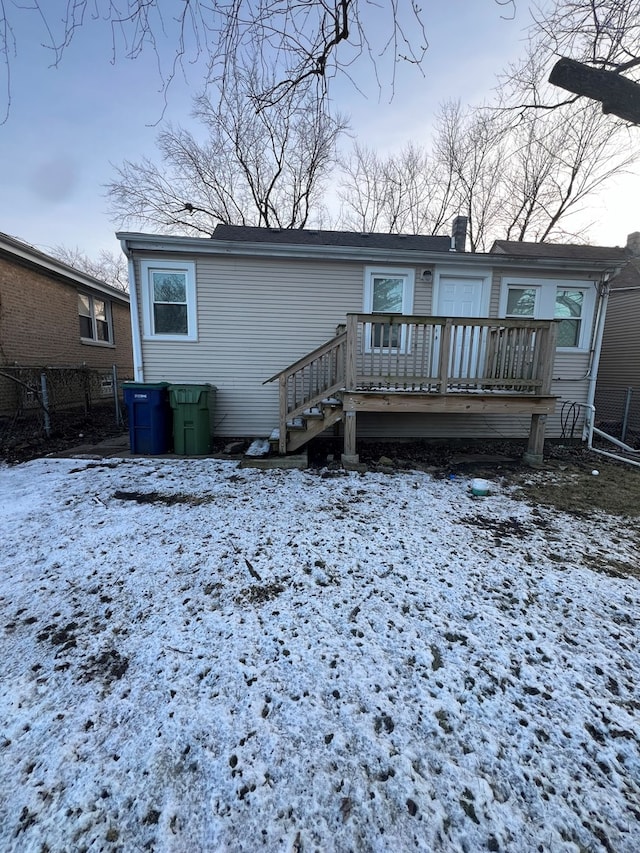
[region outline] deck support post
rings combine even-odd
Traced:
[[[287,449],[287,380],[286,375],[282,373],[279,380],[279,445],[278,450],[280,455],[286,455]]]
[[[532,414],[531,419],[531,426],[529,436],[527,449],[523,455],[523,463],[533,466],[538,466],[543,463],[543,459],[545,432],[547,418],[547,414]]]
[[[359,463],[359,456],[356,451],[356,411],[346,411],[343,416],[344,428],[344,450],[341,459],[343,465],[353,465]]]

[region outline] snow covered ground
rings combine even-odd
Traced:
[[[0,467],[1,566],[0,847],[3,851],[415,851],[637,851],[640,846],[639,580],[594,571],[594,566],[637,562],[638,542],[632,523],[606,517],[578,518],[522,503],[504,486],[483,499],[471,496],[468,479],[436,479],[425,473],[261,472],[214,460],[62,460]]]

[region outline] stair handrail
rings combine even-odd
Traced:
[[[326,353],[330,351],[346,341],[346,330],[328,340],[293,363],[261,383],[264,385],[268,384],[278,379],[284,374],[288,376],[298,371]]]
[[[279,452],[286,453],[286,444],[287,422],[294,417],[317,404],[343,387],[345,371],[345,352],[348,332],[344,331],[319,346],[287,367],[265,380],[264,385],[279,379]],[[294,386],[293,391],[293,404],[290,403],[289,385],[292,379],[295,386],[295,376],[330,354],[334,352],[338,353],[341,347],[343,351],[342,356],[337,358],[334,380],[316,389],[315,393],[311,394],[311,388],[303,390],[301,400],[297,401]]]

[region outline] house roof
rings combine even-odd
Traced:
[[[38,250],[32,246],[10,235],[0,232],[0,256],[45,273],[69,285],[105,295],[111,299],[129,304],[129,295],[122,291],[82,271],[68,265]]]
[[[609,251],[595,257],[559,253],[555,255],[545,254],[547,244],[514,244],[520,248],[545,246],[544,250],[505,254],[505,249],[496,248],[490,253],[451,251],[451,238],[442,236],[402,235],[372,233],[367,235],[354,232],[290,229],[271,229],[243,226],[219,225],[211,238],[129,232],[120,232],[116,234],[126,255],[133,253],[160,253],[177,256],[231,256],[293,260],[340,260],[374,264],[436,265],[488,270],[499,265],[515,270],[567,271],[598,278],[605,270],[614,271],[623,265],[619,250]],[[503,241],[502,245],[510,249],[513,244]]]
[[[624,262],[629,258],[624,248],[571,244],[562,244],[497,240],[492,244],[491,253],[504,254],[514,257],[541,258],[553,258],[573,260],[602,261],[611,261],[616,260]]]
[[[640,259],[636,258],[631,258],[622,268],[619,274],[611,280],[611,289],[620,290],[628,288],[640,289]]]
[[[299,246],[322,246],[351,247],[367,249],[395,249],[424,252],[449,252],[451,247],[451,238],[447,236],[435,236],[403,234],[375,233],[304,229],[282,229],[218,224],[211,239],[217,240]]]
[[[526,258],[555,258],[567,261],[592,261],[596,263],[615,263],[618,268],[617,274],[612,278],[610,283],[612,289],[617,289],[640,286],[640,259],[632,257],[627,249],[619,247],[613,247],[571,244],[562,244],[508,241],[496,240],[491,249],[491,253],[508,255],[509,257]]]

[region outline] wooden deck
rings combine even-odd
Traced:
[[[344,459],[356,462],[357,412],[531,414],[532,422],[527,454],[533,462],[542,458],[545,417],[555,409],[555,399],[550,393],[556,342],[556,322],[550,320],[455,318],[406,315],[348,314],[346,325],[336,336],[266,381],[279,381],[280,403],[278,446],[280,454],[295,450],[338,420],[344,420]]]

